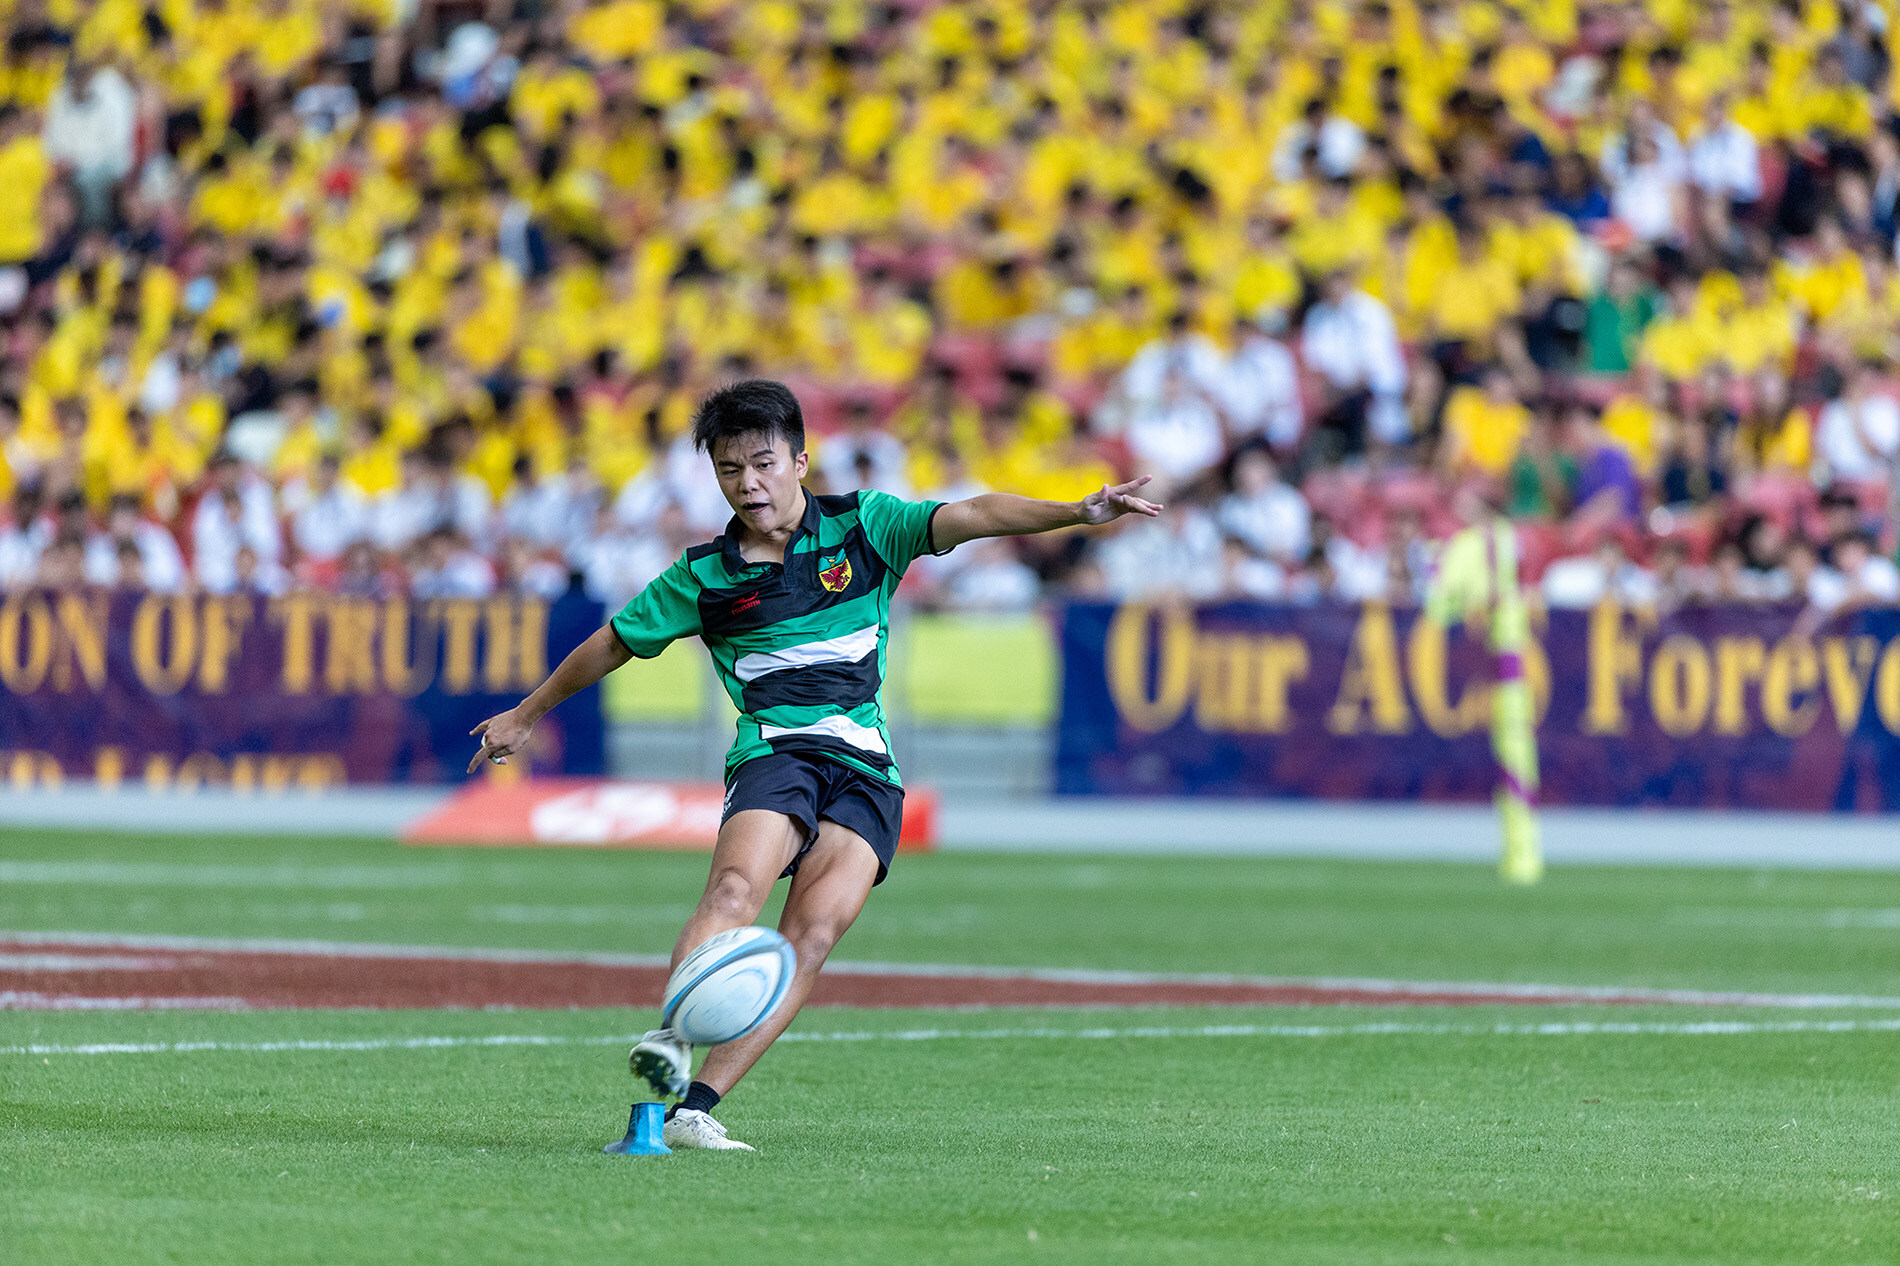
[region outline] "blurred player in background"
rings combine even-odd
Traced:
[[[523,751],[535,723],[552,707],[635,657],[652,658],[677,639],[700,636],[740,716],[727,763],[724,814],[704,894],[673,949],[674,968],[709,936],[754,923],[779,877],[793,879],[778,927],[798,953],[796,974],[783,1002],[765,1023],[743,1038],[713,1048],[693,1081],[690,1047],[668,1028],[649,1032],[630,1054],[630,1066],[661,1092],[682,1096],[668,1116],[663,1139],[673,1148],[751,1149],[731,1138],[709,1112],[785,1029],[805,1001],[821,966],[891,862],[900,831],[903,791],[881,702],[892,596],[910,562],[972,540],[1104,524],[1129,513],[1154,516],[1163,508],[1134,495],[1146,477],[1066,503],[989,493],[953,503],[907,501],[876,491],[816,497],[802,487],[809,465],[801,406],[782,383],[749,379],[708,396],[693,421],[693,441],[710,459],[734,515],[724,535],[688,551],[561,664],[523,703],[475,728],[483,743],[470,768]]]
[[[1543,875],[1543,861],[1535,801],[1539,778],[1533,700],[1524,673],[1523,654],[1529,638],[1529,618],[1520,587],[1518,538],[1511,521],[1477,491],[1467,488],[1459,493],[1458,510],[1467,526],[1447,542],[1428,592],[1424,616],[1444,626],[1458,620],[1485,627],[1494,662],[1492,740],[1499,768],[1499,784],[1495,795],[1502,831],[1501,875],[1509,882],[1534,885]]]

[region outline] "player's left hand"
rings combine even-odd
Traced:
[[[522,720],[514,709],[480,723],[469,733],[482,737],[482,747],[469,763],[468,772],[473,774],[485,758],[499,765],[507,765],[507,756],[523,750],[533,726],[533,722]]]
[[[1153,503],[1132,494],[1150,482],[1153,477],[1144,475],[1127,483],[1112,487],[1107,485],[1082,500],[1078,505],[1084,524],[1101,525],[1129,513],[1136,513],[1151,517],[1157,516],[1165,506],[1159,503]]]

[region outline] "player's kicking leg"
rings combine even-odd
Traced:
[[[797,956],[795,974],[780,1005],[760,1027],[743,1037],[710,1049],[693,1092],[710,1098],[707,1109],[728,1093],[793,1020],[804,1003],[830,951],[855,920],[880,872],[880,861],[869,843],[858,833],[829,820],[820,821],[816,841],[799,862],[778,928],[792,944]],[[747,1146],[727,1138],[723,1127],[690,1100],[668,1117],[663,1136],[669,1147],[742,1148]]]
[[[760,809],[750,809],[735,813],[721,825],[706,886],[698,905],[677,939],[671,958],[671,969],[707,939],[722,932],[753,925],[785,867],[797,856],[805,835],[803,825],[786,814]],[[661,1094],[685,1095],[689,1087],[691,1048],[669,1029],[652,1030],[630,1051],[630,1069]]]

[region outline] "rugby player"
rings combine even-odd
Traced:
[[[568,657],[520,705],[475,727],[482,744],[469,769],[522,752],[537,721],[558,703],[636,657],[653,658],[675,639],[700,636],[740,716],[727,762],[723,815],[706,888],[673,949],[673,966],[713,934],[754,923],[778,878],[792,878],[778,927],[797,951],[796,973],[779,1008],[753,1033],[711,1049],[694,1081],[689,1046],[668,1028],[650,1032],[630,1052],[630,1066],[659,1092],[682,1097],[669,1112],[662,1137],[670,1148],[747,1149],[709,1114],[797,1015],[829,953],[887,873],[899,835],[903,791],[881,702],[892,596],[912,560],[976,539],[1107,523],[1127,513],[1156,516],[1162,507],[1136,496],[1146,477],[1065,504],[991,493],[952,503],[906,501],[874,490],[832,497],[809,494],[801,484],[809,465],[801,410],[792,392],[778,382],[749,379],[714,392],[693,419],[693,442],[709,456],[733,515],[723,536],[691,548]]]

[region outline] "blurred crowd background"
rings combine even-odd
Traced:
[[[461,595],[585,588],[616,605],[729,516],[708,468],[683,437],[694,403],[720,381],[765,374],[794,385],[813,429],[813,487],[947,498],[993,489],[1067,499],[1134,472],[1154,474],[1172,513],[1109,533],[983,543],[919,565],[907,585],[917,603],[956,609],[1021,610],[1052,594],[1416,601],[1458,507],[1483,497],[1519,521],[1528,576],[1549,603],[1794,602],[1825,614],[1900,598],[1895,559],[1900,172],[1899,20],[1890,1],[1270,0],[902,0],[8,0],[0,98],[0,585]]]

